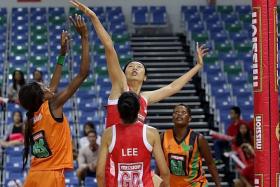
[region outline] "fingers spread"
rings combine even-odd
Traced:
[[[76,27],[76,23],[74,19],[73,20],[72,16],[69,16],[69,18],[72,24]]]

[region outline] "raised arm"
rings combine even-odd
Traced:
[[[201,154],[205,160],[205,161],[212,176],[214,183],[215,181],[216,187],[221,187],[220,181],[217,170],[216,166],[213,160],[212,155],[207,141],[201,134],[198,139],[199,143],[199,149],[201,153]]]
[[[57,60],[57,61],[53,75],[51,79],[49,87],[52,92],[56,92],[57,87],[58,87],[61,76],[62,68],[63,67],[65,58],[67,51],[68,44],[69,40],[69,36],[68,32],[63,30],[63,32],[61,34],[61,45],[60,54]]]
[[[106,60],[107,64],[108,72],[110,79],[112,83],[112,90],[110,95],[109,98],[113,99],[118,98],[123,91],[127,89],[127,83],[125,75],[123,72],[119,63],[118,56],[114,48],[114,45],[112,40],[110,36],[101,23],[97,16],[93,11],[83,4],[78,1],[74,0],[71,0],[70,3],[85,13],[90,19],[100,40],[103,45],[105,49]]]
[[[203,45],[199,47],[198,46],[196,47],[197,53],[197,63],[192,69],[181,76],[168,85],[161,88],[157,90],[144,92],[142,93],[145,98],[147,99],[149,104],[150,104],[161,101],[162,100],[166,98],[175,94],[181,90],[185,85],[187,83],[191,80],[193,76],[197,74],[197,73],[203,66],[203,58],[206,54],[208,49],[206,48]]]
[[[104,187],[106,186],[105,177],[105,168],[108,151],[108,148],[112,138],[112,128],[110,127],[105,130],[103,135],[102,137],[101,144],[98,156],[97,166],[96,171],[96,175],[97,179],[98,187]]]
[[[89,50],[88,31],[85,23],[81,16],[77,15],[76,14],[75,19],[74,19],[70,17],[70,19],[77,31],[81,36],[82,46],[82,55],[80,69],[79,73],[77,74],[65,89],[61,92],[54,96],[54,99],[51,100],[51,106],[53,110],[60,109],[62,109],[63,104],[71,97],[83,82],[87,77],[89,72],[90,65]]]
[[[148,141],[153,144],[153,154],[155,158],[157,167],[158,167],[159,173],[163,181],[163,187],[169,187],[170,185],[170,178],[169,180],[170,174],[169,169],[166,162],[162,148],[161,143],[160,136],[157,130],[153,128],[149,128],[148,127],[147,132]]]

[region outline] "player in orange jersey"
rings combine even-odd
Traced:
[[[32,159],[29,173],[24,184],[25,187],[51,187],[56,186],[60,187],[65,186],[64,171],[65,170],[73,168],[73,162],[72,149],[71,134],[67,119],[63,114],[63,105],[75,92],[87,77],[89,72],[90,63],[89,50],[88,31],[85,23],[81,16],[76,15],[75,19],[70,18],[74,26],[81,37],[82,45],[82,60],[79,73],[74,78],[64,90],[54,95],[50,89],[42,84],[34,82],[27,85],[21,88],[19,94],[20,103],[27,111],[27,122],[25,126],[24,159],[23,168],[26,165],[30,148],[31,148]]]
[[[173,118],[174,128],[166,131],[162,135],[162,145],[165,156],[166,161],[170,170],[170,187],[207,187],[208,183],[204,172],[202,168],[202,158],[204,158],[210,172],[217,187],[221,187],[217,170],[215,165],[207,142],[203,136],[189,128],[189,123],[191,120],[191,111],[189,107],[183,104],[178,104],[180,105],[175,106],[173,113]]]

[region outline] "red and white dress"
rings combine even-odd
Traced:
[[[118,99],[116,99],[112,100],[108,99],[108,104],[106,107],[107,111],[106,120],[106,128],[111,127],[112,125],[121,123],[121,121],[118,110],[117,106],[118,102]],[[140,109],[138,115],[138,121],[144,123],[145,120],[147,115],[147,107],[148,105],[147,100],[144,96],[140,96],[139,100],[140,104]]]
[[[135,124],[129,125],[118,124],[112,126],[112,141],[109,147],[109,152],[111,153],[113,162],[115,163],[115,177],[113,183],[109,186],[120,187],[152,187],[154,186],[152,178],[150,166],[152,147],[148,142],[146,134],[147,129],[150,126],[144,125],[140,122],[136,122]]]

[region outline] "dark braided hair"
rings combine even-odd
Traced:
[[[139,97],[135,93],[130,91],[131,92],[123,92],[118,101],[118,110],[121,118],[125,124],[128,124],[133,123],[137,120],[138,116],[139,108],[140,110]]]
[[[22,87],[19,92],[19,100],[22,107],[25,108],[28,112],[26,113],[27,119],[24,131],[24,139],[23,168],[24,169],[27,163],[31,141],[32,135],[32,131],[34,112],[38,111],[44,100],[44,95],[43,91],[38,83],[34,82],[33,82]]]

